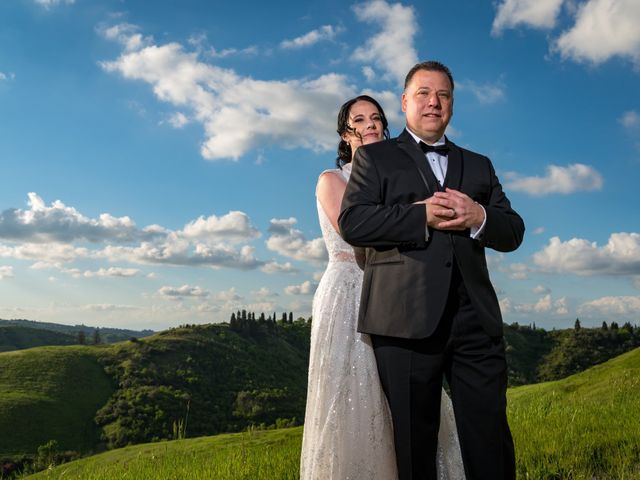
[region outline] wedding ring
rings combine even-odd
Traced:
[[[451,209],[453,210],[453,214],[452,219],[453,219],[457,218],[457,214],[455,209]]]

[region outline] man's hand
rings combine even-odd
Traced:
[[[484,210],[466,194],[453,189],[447,188],[445,192],[437,192],[432,196],[420,202],[415,202],[425,204],[427,216],[427,225],[435,229],[444,230],[462,231],[468,228],[481,226],[484,221]]]

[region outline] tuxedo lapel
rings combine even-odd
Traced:
[[[463,170],[462,151],[458,146],[446,139],[446,143],[449,147],[447,171],[444,183],[444,186],[458,190],[460,189]]]
[[[405,130],[397,137],[398,147],[409,156],[415,164],[421,178],[428,192],[428,196],[432,196],[434,192],[438,190],[438,184],[434,174],[428,165],[424,154],[412,136]]]

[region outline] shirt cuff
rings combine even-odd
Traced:
[[[484,218],[482,224],[478,227],[471,227],[470,230],[470,237],[473,239],[477,239],[479,240],[484,232],[487,217],[485,208],[482,205],[478,204],[482,209],[483,210]]]

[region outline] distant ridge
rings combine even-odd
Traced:
[[[102,343],[113,343],[134,338],[141,338],[149,336],[155,333],[153,330],[147,329],[141,331],[106,327],[95,327],[84,325],[70,325],[22,319],[14,319],[8,320],[4,319],[0,319],[0,327],[13,325],[14,326],[27,327],[32,329],[49,330],[49,331],[63,333],[77,338],[78,332],[83,332],[88,340],[97,328],[99,331]]]
[[[70,334],[48,330],[21,326],[0,324],[0,352],[26,349],[40,346],[55,345],[72,345],[77,343],[77,338]]]

